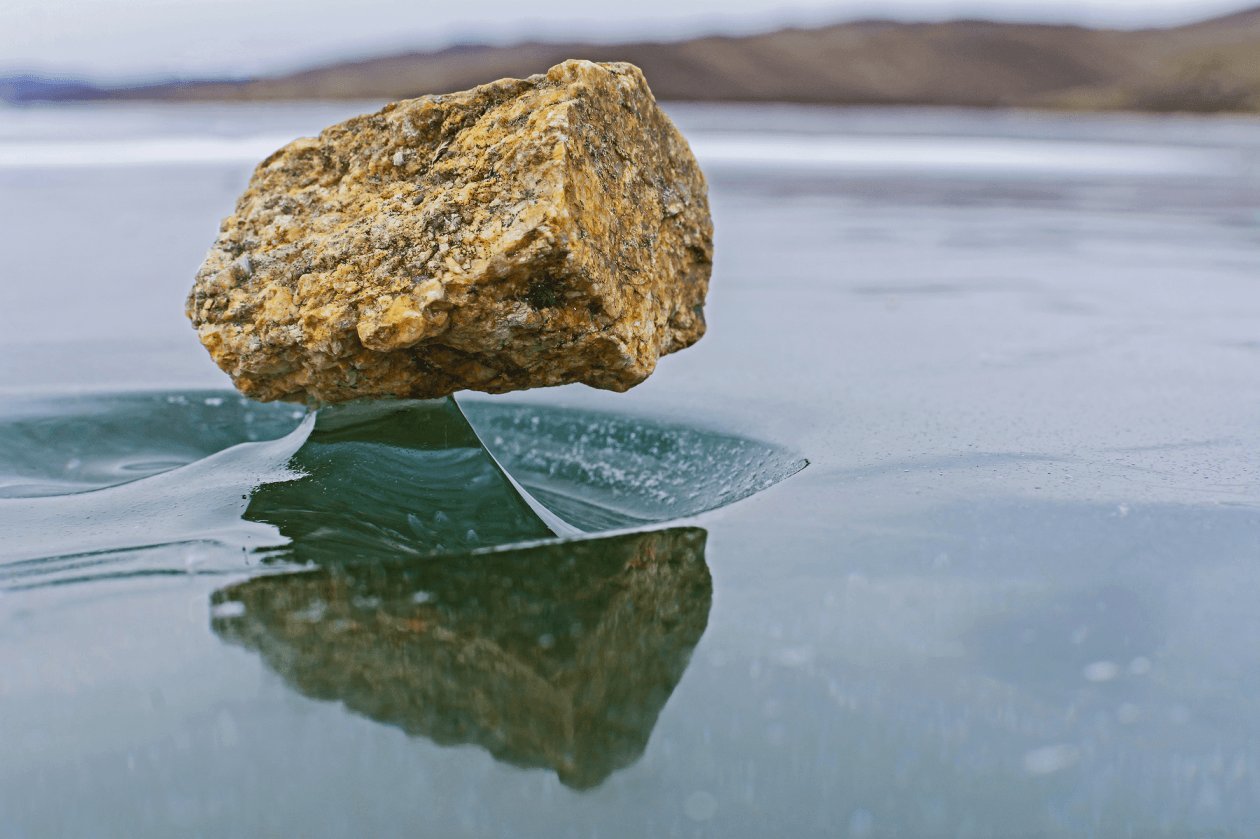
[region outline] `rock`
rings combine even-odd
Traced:
[[[202,342],[243,393],[258,399],[332,402],[380,396],[435,398],[463,389],[496,392],[577,382],[622,392],[650,376],[660,356],[690,346],[704,333],[703,307],[712,262],[712,228],[704,178],[685,140],[658,107],[640,71],[632,65],[568,61],[527,80],[504,79],[468,91],[403,100],[289,144],[259,164],[196,277],[186,308]]]

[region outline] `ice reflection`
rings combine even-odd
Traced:
[[[601,532],[667,522],[733,503],[780,481],[804,467],[805,460],[765,443],[697,429],[601,413],[471,401],[462,409],[449,399],[429,402],[384,402],[322,409],[315,432],[292,461],[303,479],[258,488],[244,517],[277,526],[293,543],[283,554],[298,561],[356,561],[361,557],[441,555],[583,532]]]
[[[306,411],[293,405],[256,403],[230,391],[179,391],[5,398],[0,405],[0,499],[55,496],[97,490],[133,481],[190,464],[241,443],[267,441],[284,437],[296,428]]]
[[[479,403],[470,406],[476,429],[453,400],[372,402],[323,408],[316,419],[289,405],[261,405],[227,392],[206,391],[53,397],[12,400],[0,412],[0,588],[27,588],[120,576],[235,572],[266,561],[356,562],[366,558],[447,555],[550,538],[663,523],[728,504],[784,479],[806,462],[776,447],[719,433],[604,414]]]
[[[291,544],[277,555],[295,561],[327,563],[441,555],[552,537],[554,532],[537,516],[483,447],[453,400],[364,403],[322,409],[311,437],[290,463],[303,477],[298,480],[259,487],[243,516],[248,520],[278,526]]]
[[[383,547],[379,562],[323,567],[312,571],[260,577],[219,591],[212,598],[213,629],[224,640],[253,650],[294,689],[311,698],[342,702],[349,710],[444,745],[475,744],[511,765],[552,768],[566,786],[592,788],[642,755],[657,718],[682,675],[707,624],[712,588],[704,555],[705,532],[693,527],[574,541],[468,555],[403,561]]]
[[[219,572],[241,568],[241,553],[282,545],[285,540],[272,526],[241,520],[251,492],[258,486],[296,477],[286,464],[311,433],[314,418],[299,411],[255,410],[253,403],[234,399],[231,409],[220,396],[175,394],[18,402],[0,422],[0,590],[82,582],[110,577]]]

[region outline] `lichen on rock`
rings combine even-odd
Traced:
[[[468,91],[400,101],[289,144],[260,163],[197,275],[186,309],[204,345],[241,391],[255,399],[334,402],[369,397],[435,398],[463,389],[496,392],[577,382],[622,392],[650,376],[660,356],[688,347],[704,334],[703,308],[712,262],[712,229],[705,180],[685,140],[656,104],[641,72],[632,65],[568,61],[527,80],[504,79]]]

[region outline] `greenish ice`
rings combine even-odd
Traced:
[[[683,837],[1251,837],[1260,809],[1260,120],[735,106],[669,106],[710,179],[717,246],[706,337],[624,395],[573,386],[504,395],[307,408],[243,400],[210,361],[182,314],[192,275],[255,162],[281,143],[368,108],[373,103],[0,107],[0,669],[0,837]]]

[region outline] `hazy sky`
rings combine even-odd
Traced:
[[[1183,22],[1247,6],[1246,0],[865,0],[633,0],[602,4],[596,0],[445,0],[353,0],[339,3],[332,0],[0,0],[0,72],[35,70],[122,80],[154,75],[248,75],[281,71],[334,58],[364,56],[402,49],[435,47],[458,42],[506,42],[529,38],[586,37],[605,41],[641,37],[672,38],[704,32],[742,32],[786,23],[809,24],[872,16],[924,19],[970,16],[1128,26]]]

